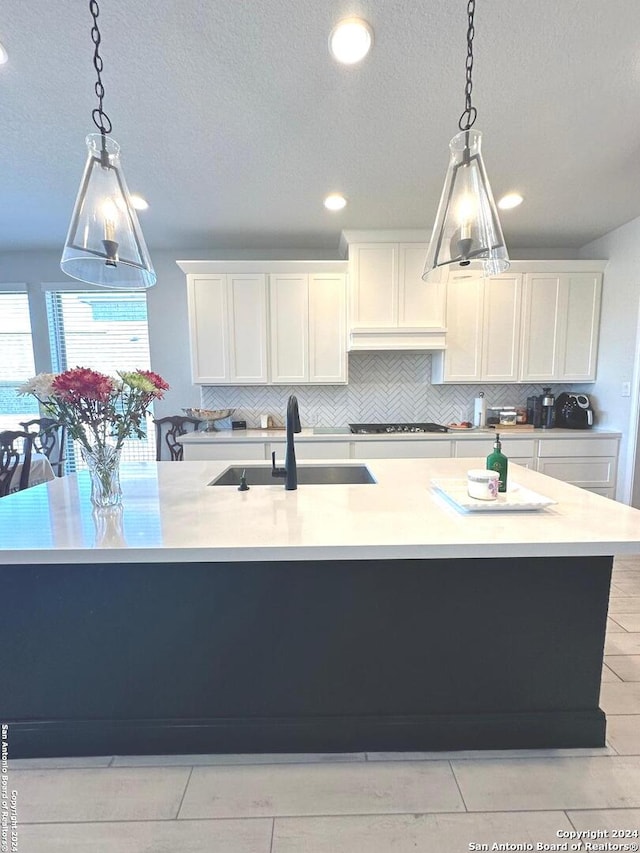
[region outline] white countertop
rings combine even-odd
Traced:
[[[306,427],[294,437],[296,441],[336,441],[340,442],[353,441],[363,442],[384,440],[403,441],[411,440],[444,441],[478,438],[493,438],[498,431],[502,440],[523,439],[549,439],[614,438],[620,437],[620,432],[594,429],[576,430],[558,428],[550,429],[519,430],[515,429],[486,429],[474,428],[466,430],[452,430],[448,432],[408,433],[352,434],[347,427],[323,428]],[[190,432],[178,437],[177,441],[184,444],[201,444],[249,442],[286,442],[286,431],[282,429],[257,429],[229,430]],[[335,432],[325,432],[329,429],[335,429]]]
[[[370,485],[300,486],[297,491],[286,491],[281,482],[240,492],[234,487],[208,487],[209,482],[234,462],[222,461],[142,463],[122,465],[123,509],[92,514],[87,473],[74,474],[0,499],[0,564],[17,563],[291,560],[326,559],[495,557],[640,553],[640,511],[511,463],[510,480],[556,501],[556,505],[534,512],[461,513],[431,488],[431,478],[464,477],[469,468],[484,467],[484,458],[472,459],[376,459],[366,462],[378,483]],[[328,461],[301,463],[305,465],[327,465]],[[335,464],[353,464],[338,459]]]

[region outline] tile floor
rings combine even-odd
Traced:
[[[9,790],[18,790],[18,853],[281,853],[455,853],[472,850],[491,850],[494,845],[524,845],[502,849],[616,850],[626,848],[598,844],[640,843],[640,838],[614,838],[614,830],[640,831],[640,556],[615,560],[600,704],[608,716],[608,744],[603,749],[571,750],[323,755],[108,757],[9,761]],[[573,833],[590,831],[578,847]]]

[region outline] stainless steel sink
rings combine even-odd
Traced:
[[[327,465],[299,465],[297,467],[298,485],[331,484],[374,484],[377,482],[366,465],[361,464]],[[239,486],[243,472],[245,472],[247,485],[268,485],[283,486],[283,480],[272,476],[270,466],[246,465],[248,466],[230,466],[208,485],[215,486]]]

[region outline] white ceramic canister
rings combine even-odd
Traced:
[[[468,491],[469,496],[481,500],[496,500],[498,495],[499,479],[499,474],[497,471],[481,469],[472,469],[467,471]]]

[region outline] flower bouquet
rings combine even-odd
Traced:
[[[162,398],[169,385],[156,373],[144,370],[117,371],[117,379],[88,368],[77,367],[58,374],[41,373],[26,382],[16,390],[19,395],[31,394],[40,402],[48,416],[66,425],[70,436],[79,442],[82,456],[88,467],[91,477],[91,500],[94,505],[100,507],[118,505],[121,500],[119,473],[120,454],[124,440],[132,436],[144,437],[143,420],[152,401]]]

